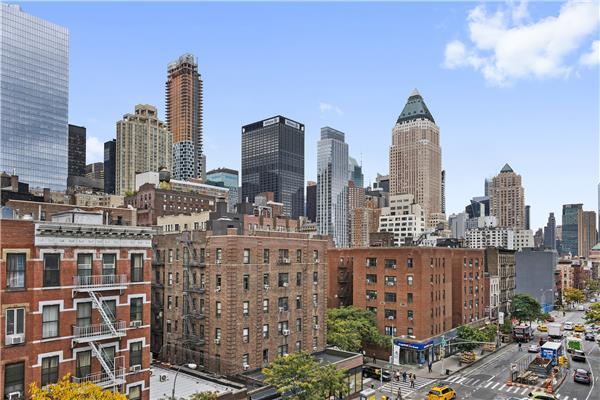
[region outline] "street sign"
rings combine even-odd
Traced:
[[[499,312],[498,315],[498,319],[499,325],[503,325],[504,323],[504,312]]]

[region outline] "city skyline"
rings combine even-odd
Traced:
[[[447,172],[447,214],[461,212],[467,199],[482,194],[483,181],[507,162],[522,175],[527,204],[532,204],[532,228],[544,226],[549,211],[559,216],[562,204],[582,202],[585,209],[596,209],[596,185],[598,181],[598,94],[590,89],[598,86],[597,66],[583,65],[598,29],[598,22],[582,26],[571,50],[557,64],[570,68],[570,75],[504,73],[503,82],[493,81],[474,66],[475,59],[487,60],[476,47],[469,49],[469,27],[501,10],[523,12],[523,7],[503,5],[449,4],[283,4],[242,4],[184,3],[167,6],[174,19],[203,18],[202,27],[176,26],[179,31],[190,29],[175,43],[161,36],[173,23],[158,28],[153,24],[129,23],[126,10],[134,6],[144,22],[167,9],[161,3],[127,4],[28,4],[24,5],[24,11],[69,28],[71,35],[70,123],[88,128],[88,163],[102,160],[102,143],[114,137],[114,122],[137,103],[157,104],[160,119],[164,119],[164,70],[169,61],[188,51],[196,55],[205,85],[205,138],[208,169],[220,166],[239,169],[240,126],[278,113],[306,123],[306,180],[316,179],[316,145],[321,126],[331,125],[347,133],[346,139],[355,156],[362,161],[366,185],[373,181],[377,172],[385,174],[388,169],[386,153],[391,141],[390,131],[408,95],[416,86],[423,95],[442,131],[443,167]],[[523,20],[502,25],[505,31],[521,26],[539,26],[553,17],[559,21],[569,16],[573,7],[554,2],[526,6]],[[132,36],[141,34],[162,50],[133,57],[122,37]],[[302,55],[272,62],[240,63],[235,61],[252,56],[286,47],[286,54]],[[581,163],[550,162],[542,169],[536,167],[554,151],[558,154],[578,154]],[[252,31],[247,24],[253,13],[273,23]],[[358,32],[351,29],[366,16],[378,23]],[[280,83],[292,89],[285,95],[272,96]],[[560,112],[562,116],[577,113],[585,118],[550,119]],[[569,182],[577,193],[567,192],[559,182]],[[219,45],[197,38],[219,36]],[[90,55],[92,41],[95,63],[84,62]],[[456,61],[461,49],[466,52],[463,64]],[[314,62],[328,53],[328,64]],[[118,98],[110,96],[127,81]],[[548,187],[546,178],[550,175],[557,184]],[[405,21],[401,26],[390,22],[400,17]],[[294,29],[282,29],[290,23]],[[326,19],[333,24],[319,24]],[[89,81],[90,73],[97,79]]]

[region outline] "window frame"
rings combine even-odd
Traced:
[[[17,290],[26,288],[26,263],[27,259],[26,257],[26,253],[7,253],[6,258],[6,288],[10,290]],[[22,271],[20,268],[18,260],[22,260]],[[17,281],[17,284],[13,285],[10,281]],[[12,269],[11,266],[11,260],[16,260],[12,264]],[[22,282],[22,284],[18,284]]]

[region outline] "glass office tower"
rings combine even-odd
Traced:
[[[275,201],[283,203],[285,213],[296,219],[304,213],[304,125],[282,116],[276,116],[271,118],[247,125],[242,127],[242,201],[253,202],[256,195],[265,192],[273,192]]]
[[[65,28],[25,13],[16,5],[0,4],[0,15],[1,26],[0,47],[0,171],[17,174],[20,180],[30,184],[30,187],[48,188],[62,192],[66,189],[68,170],[68,84],[69,58],[69,32]]]

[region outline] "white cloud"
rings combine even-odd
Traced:
[[[87,138],[86,145],[86,163],[88,164],[96,162],[103,161],[104,159],[104,143],[97,138],[92,136]]]
[[[600,63],[600,40],[595,40],[592,44],[590,51],[584,54],[580,58],[580,64],[587,66],[593,66]]]
[[[452,69],[462,67],[470,67],[481,72],[489,83],[500,86],[509,84],[518,79],[533,78],[540,79],[561,77],[565,78],[569,76],[575,67],[572,57],[581,48],[600,25],[599,3],[570,1],[563,4],[558,15],[544,18],[534,22],[528,22],[529,16],[526,3],[511,3],[493,13],[488,13],[486,6],[480,5],[471,10],[467,18],[471,47],[458,40],[451,41],[446,45],[444,67]],[[580,62],[585,63],[590,60],[585,57]]]
[[[344,114],[342,110],[337,106],[329,103],[324,102],[320,102],[319,105],[319,109],[321,113],[325,113],[331,111],[335,112],[336,113],[340,116]]]

